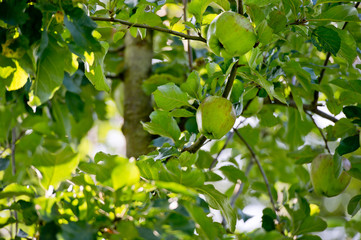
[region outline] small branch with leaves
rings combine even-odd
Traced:
[[[323,68],[321,69],[320,74],[318,78],[318,84],[322,84],[321,83],[324,77],[326,69],[326,67],[328,64],[331,57],[331,53],[329,51],[326,56],[325,60],[323,64]],[[313,102],[312,100],[311,106],[316,109],[318,107],[316,106],[319,98],[319,93],[318,91],[314,91],[314,95]],[[348,22],[345,22],[342,28],[342,30],[344,30],[348,24]],[[360,4],[360,2],[357,2],[354,7],[357,8]]]
[[[207,41],[207,40],[201,36],[194,36],[175,31],[165,28],[157,26],[152,26],[144,24],[133,23],[123,20],[113,18],[99,17],[91,17],[92,20],[97,21],[102,21],[118,23],[131,27],[134,27],[148,29],[163,32],[168,33],[173,35],[178,36],[182,38],[187,39],[204,42],[205,44]]]

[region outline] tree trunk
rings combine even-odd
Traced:
[[[142,89],[142,82],[148,78],[151,72],[153,51],[152,46],[152,39],[151,32],[147,32],[147,37],[142,41],[140,37],[134,38],[128,33],[125,38],[125,66],[124,99],[124,124],[122,129],[126,139],[126,151],[127,157],[136,157],[147,153],[151,150],[149,147],[151,140],[151,136],[142,128],[141,121],[145,122],[149,121],[149,115],[152,111],[151,98],[144,93]]]

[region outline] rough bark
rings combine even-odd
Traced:
[[[141,121],[145,122],[149,121],[149,115],[152,111],[151,100],[150,96],[145,95],[142,89],[142,82],[149,77],[151,71],[153,50],[152,47],[152,37],[150,32],[148,32],[147,37],[142,41],[140,37],[134,38],[128,33],[125,38],[125,67],[124,90],[124,124],[122,129],[126,139],[126,153],[128,157],[137,157],[150,151],[149,145],[152,137],[144,130],[141,124]]]

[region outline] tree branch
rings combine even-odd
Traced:
[[[103,21],[119,23],[131,27],[143,28],[148,29],[154,30],[167,33],[187,39],[199,41],[206,43],[207,41],[206,39],[200,36],[194,36],[175,31],[165,28],[157,26],[151,26],[144,24],[133,23],[123,20],[113,18],[97,17],[91,17],[92,20],[97,21]]]
[[[303,105],[304,112],[305,111],[309,111],[314,113],[318,115],[335,123],[336,121],[337,123],[338,119],[316,108],[315,108],[311,105]],[[289,107],[297,108],[296,104],[294,102],[290,102],[288,105],[281,102],[277,100],[273,101],[275,102],[269,102],[270,104],[274,104],[282,106]],[[267,104],[267,102],[263,102],[266,104]],[[317,108],[317,105],[316,106]]]
[[[264,181],[267,188],[268,193],[273,209],[275,212],[277,217],[277,221],[280,222],[279,216],[277,214],[277,209],[275,205],[275,202],[272,195],[270,185],[267,177],[260,162],[252,148],[248,143],[242,136],[237,129],[234,128],[233,130],[240,139],[246,146],[249,151],[250,152],[253,159],[257,165],[260,171]]]

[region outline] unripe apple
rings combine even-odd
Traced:
[[[314,189],[317,194],[323,195],[328,197],[332,197],[338,195],[345,190],[351,180],[351,176],[343,170],[341,174],[337,179],[334,173],[334,165],[333,156],[329,154],[320,154],[312,161],[311,166],[311,179]]]
[[[231,102],[225,98],[217,96],[210,96],[203,100],[199,107],[197,111],[196,118],[197,123],[199,132],[206,136],[209,139],[219,139],[229,132],[235,123],[236,117],[235,111]]]
[[[209,47],[215,54],[224,58],[231,58],[236,56],[240,56],[246,53],[252,49],[255,44],[257,39],[255,34],[254,29],[249,20],[243,16],[234,12],[228,11],[222,13],[215,18],[211,23],[208,30],[207,35],[207,43]]]

